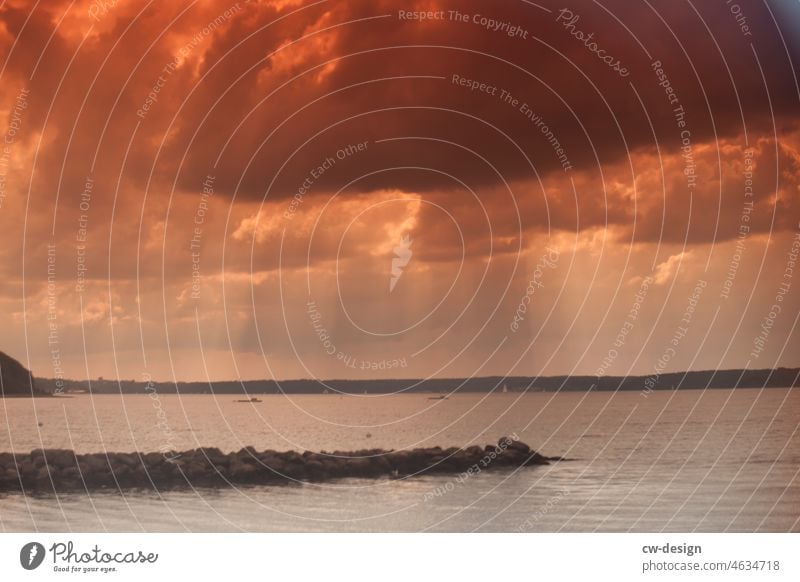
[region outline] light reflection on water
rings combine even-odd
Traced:
[[[79,452],[157,450],[167,443],[178,450],[212,445],[229,452],[251,444],[257,448],[329,450],[484,445],[512,433],[544,454],[568,456],[572,461],[515,471],[486,472],[460,481],[456,475],[394,480],[348,480],[323,484],[192,491],[67,494],[59,496],[0,495],[0,525],[4,531],[242,531],[595,531],[797,531],[800,514],[800,437],[796,430],[800,416],[800,392],[780,389],[740,390],[656,392],[645,397],[637,393],[597,393],[462,395],[434,401],[421,394],[382,397],[300,396],[261,396],[262,403],[245,404],[228,395],[161,396],[158,403],[163,411],[160,424],[152,399],[146,396],[78,396],[67,399],[8,399],[0,402],[0,450],[26,452],[34,448],[72,448]]]

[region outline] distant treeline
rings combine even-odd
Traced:
[[[613,391],[643,391],[680,389],[790,387],[798,386],[799,368],[779,368],[772,370],[730,370],[685,372],[646,376],[608,377],[582,376],[522,377],[487,377],[464,379],[433,379],[419,380],[397,379],[347,380],[289,380],[280,382],[267,380],[206,382],[148,382],[128,380],[121,381],[102,379],[87,381],[62,380],[64,392],[86,391],[96,394],[145,394],[155,392],[159,394],[200,394],[207,393],[247,395],[278,394],[320,394],[325,393],[366,394],[381,394],[397,392],[432,393],[450,393],[525,392],[586,391],[590,390]],[[55,380],[36,378],[36,384],[41,391],[55,392]]]

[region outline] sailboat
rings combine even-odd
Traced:
[[[502,393],[507,393],[508,391],[507,386],[505,383],[503,386]]]

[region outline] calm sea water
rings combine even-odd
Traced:
[[[235,396],[88,396],[57,399],[0,399],[0,451],[26,452],[39,447],[71,448],[79,452],[158,450],[165,444],[179,450],[211,445],[230,452],[252,444],[258,449],[335,450],[482,445],[512,433],[544,454],[566,456],[572,461],[506,472],[486,472],[460,481],[455,475],[394,480],[348,480],[318,484],[172,492],[91,493],[38,496],[0,493],[0,530],[5,531],[586,531],[800,531],[800,389],[736,390],[654,392],[650,395],[601,393],[457,395],[445,400],[431,400],[425,395],[369,396],[263,396],[260,404],[238,403]]]

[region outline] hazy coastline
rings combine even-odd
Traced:
[[[437,379],[347,379],[315,380],[305,379],[280,381],[270,380],[167,382],[99,379],[93,380],[59,380],[63,393],[122,394],[213,394],[259,395],[278,394],[355,394],[432,393],[436,394],[510,392],[607,391],[641,391],[648,393],[654,390],[740,388],[790,388],[800,385],[800,368],[779,368],[775,369],[746,370],[738,369],[711,371],[694,371],[632,376],[529,376]],[[56,379],[36,378],[36,388],[47,393],[56,393]]]

